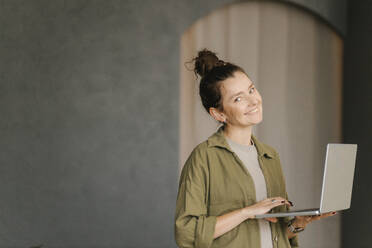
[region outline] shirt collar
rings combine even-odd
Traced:
[[[223,133],[223,126],[221,126],[217,131],[208,138],[208,147],[219,147],[224,148],[231,152],[233,152],[229,146],[227,142]],[[252,136],[251,137],[257,150],[257,152],[260,157],[265,156],[271,158],[275,157],[274,156],[273,151],[270,150],[266,148],[264,144],[262,143],[252,134]]]

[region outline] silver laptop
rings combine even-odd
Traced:
[[[325,161],[324,170],[322,189],[320,199],[320,207],[316,209],[312,209],[296,210],[287,212],[273,213],[269,213],[261,215],[256,215],[256,218],[283,217],[293,216],[316,215],[334,211],[344,210],[350,208],[355,165],[357,146],[356,144],[328,144]]]

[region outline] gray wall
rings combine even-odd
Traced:
[[[348,31],[345,42],[344,87],[344,141],[347,143],[357,143],[358,147],[357,162],[355,175],[351,209],[343,214],[343,247],[352,248],[356,247],[361,248],[371,247],[372,242],[371,227],[372,217],[371,213],[372,205],[371,195],[372,191],[371,179],[372,171],[371,153],[372,149],[372,98],[371,94],[372,90],[372,51],[371,47],[372,41],[372,2],[368,0],[361,0],[357,1],[349,1],[348,18]]]
[[[184,1],[163,0],[159,1],[40,0],[0,0],[0,223],[0,246],[27,247],[40,244],[51,247],[174,247],[173,234],[173,219],[178,177],[178,137],[179,41],[181,33],[198,18],[232,0]],[[345,1],[292,0],[297,3],[311,9],[327,20],[344,33]]]

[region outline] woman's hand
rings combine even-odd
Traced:
[[[333,216],[337,214],[337,212],[328,212],[330,213],[325,213],[320,215],[308,216],[296,216],[294,221],[292,223],[294,227],[298,227],[305,228],[306,226],[307,225],[313,221],[321,219],[326,217]]]
[[[312,216],[296,216],[294,220],[292,221],[292,225],[296,228],[303,228],[303,230],[306,226],[307,225],[313,221],[321,219],[326,217],[333,216],[337,214],[337,212],[330,212],[324,214]],[[287,231],[287,235],[289,239],[297,235],[297,233],[292,233],[288,227]]]
[[[245,215],[246,215],[246,218],[255,218],[256,215],[259,215],[267,213],[272,209],[279,206],[284,205],[292,206],[293,204],[284,198],[280,197],[272,197],[274,198],[269,198],[261,201],[253,205],[245,207],[243,210]],[[272,222],[276,222],[278,220],[275,218],[265,218],[268,220]]]
[[[287,204],[288,205],[293,205],[288,201],[281,197],[276,197],[272,198],[266,199],[257,203],[253,205],[238,209],[217,217],[216,223],[215,227],[214,238],[216,238],[231,230],[238,225],[249,218],[254,218],[255,215],[262,214],[269,212],[273,208],[278,206]],[[276,222],[276,218],[268,218],[269,221]]]

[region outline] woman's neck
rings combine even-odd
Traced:
[[[225,126],[223,132],[226,137],[239,144],[246,145],[252,145],[251,138],[252,130],[252,126],[250,126],[243,128],[239,127]]]

